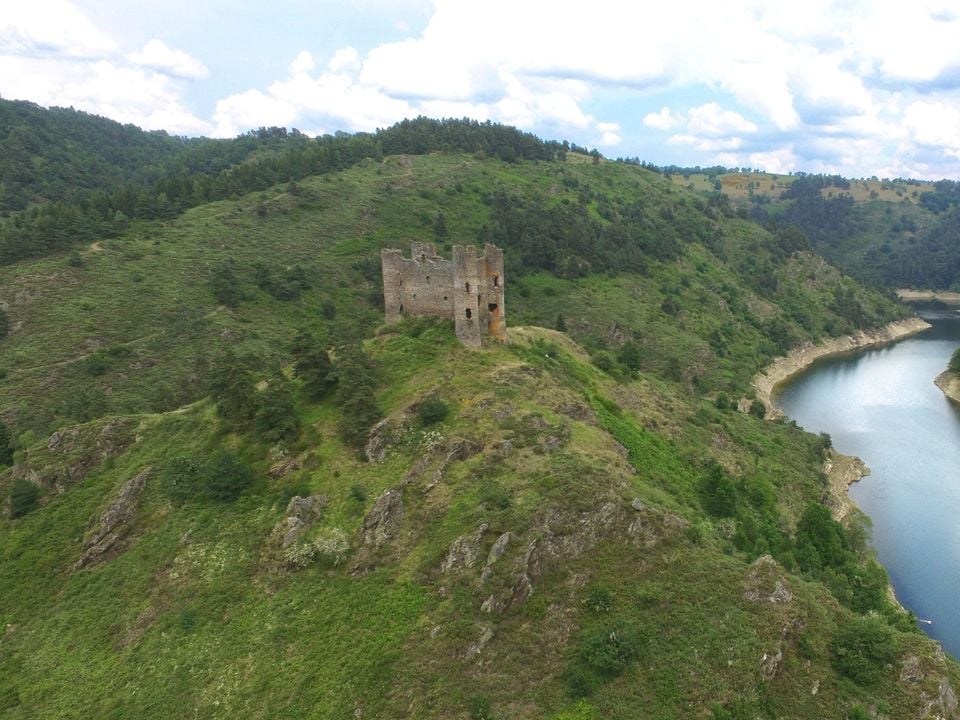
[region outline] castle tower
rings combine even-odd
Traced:
[[[388,249],[381,250],[386,323],[398,322],[404,315],[419,316],[423,315],[450,318],[454,320],[456,335],[463,344],[472,347],[480,347],[487,338],[499,341],[506,340],[504,297],[503,254],[495,245],[486,244],[483,256],[478,257],[474,246],[454,246],[452,261],[440,257],[432,243],[412,242],[411,259],[404,258],[400,250]]]
[[[480,347],[482,343],[481,326],[484,319],[481,314],[484,287],[480,284],[482,276],[479,272],[476,250],[473,246],[454,246],[453,251],[453,279],[455,332],[459,340],[467,346]]]

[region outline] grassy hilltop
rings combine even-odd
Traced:
[[[453,149],[375,157],[127,226],[0,266],[0,299],[9,323],[0,345],[0,417],[10,432],[14,464],[0,474],[7,510],[0,527],[0,717],[170,717],[171,711],[200,717],[715,718],[952,716],[958,671],[887,597],[885,572],[870,558],[862,518],[833,522],[823,468],[830,440],[735,410],[754,373],[777,354],[801,342],[890,322],[906,312],[885,294],[865,289],[814,254],[799,233],[757,226],[723,200],[704,198],[644,169],[565,151],[553,159]],[[460,346],[447,322],[417,319],[382,328],[378,250],[411,241],[495,242],[506,249],[506,309],[511,343],[472,352]]]

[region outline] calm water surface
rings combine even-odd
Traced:
[[[850,489],[852,498],[873,520],[873,542],[881,562],[886,566],[899,600],[920,618],[934,621],[922,627],[956,658],[960,658],[960,409],[945,398],[933,382],[960,343],[960,314],[954,311],[920,311],[934,327],[898,343],[852,355],[825,359],[783,387],[776,401],[786,414],[809,431],[830,433],[837,451],[862,457],[872,473]]]

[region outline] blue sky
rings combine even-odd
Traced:
[[[618,0],[532,2],[524,0],[346,0],[339,2],[288,0],[252,4],[213,0],[33,0],[0,6],[0,96],[51,105],[71,106],[144,127],[188,135],[231,136],[262,125],[294,126],[307,133],[372,130],[414,115],[471,117],[513,124],[549,139],[565,139],[599,149],[607,156],[634,156],[660,164],[745,166],[775,171],[838,172],[848,176],[960,178],[960,2],[817,1],[786,3],[749,0],[626,3]]]

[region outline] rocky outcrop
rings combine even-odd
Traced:
[[[535,592],[538,581],[549,568],[559,567],[584,555],[605,539],[616,539],[633,548],[649,549],[688,527],[688,522],[678,515],[652,509],[639,501],[627,503],[610,499],[590,510],[578,513],[559,508],[547,509],[520,538],[520,551],[513,561],[496,570],[497,575],[506,573],[501,590],[489,594],[480,607],[484,613],[497,613],[523,605]],[[505,532],[492,546],[481,574],[482,583],[490,580],[498,563],[516,536]]]
[[[364,518],[360,531],[358,550],[350,569],[353,575],[364,574],[371,567],[370,563],[373,555],[384,547],[398,534],[404,515],[404,508],[401,490],[387,489],[377,499]]]
[[[72,567],[75,571],[101,562],[117,552],[128,535],[132,528],[135,515],[148,478],[153,470],[149,466],[143,469],[121,487],[109,505],[100,516],[95,531],[85,542],[80,557]]]
[[[787,587],[784,574],[775,560],[769,555],[763,555],[753,562],[748,569],[744,581],[744,598],[752,602],[761,603],[782,604],[789,603],[793,597],[792,593]]]
[[[139,423],[135,418],[117,417],[75,426],[54,433],[49,437],[45,448],[31,450],[26,460],[13,468],[12,477],[28,479],[54,494],[63,493],[69,487],[83,480],[89,472],[109,458],[119,455],[137,440],[136,431]]]
[[[767,419],[782,417],[782,413],[773,403],[772,399],[776,386],[809,367],[814,361],[827,356],[849,352],[872,346],[895,341],[929,328],[930,324],[919,318],[915,317],[904,320],[897,321],[877,330],[861,331],[856,334],[829,339],[818,345],[807,343],[793,350],[786,356],[775,359],[768,367],[754,378],[752,383],[757,397],[767,408]]]
[[[949,399],[960,404],[960,375],[949,371],[945,371],[935,378],[934,382],[943,392]]]
[[[275,527],[272,534],[281,548],[287,548],[293,544],[321,518],[328,502],[326,495],[314,495],[312,496],[296,496],[290,499],[286,509],[284,518]]]
[[[849,486],[858,481],[869,474],[870,470],[860,458],[841,454],[831,449],[823,464],[822,470],[827,479],[830,492],[827,504],[835,520],[842,521],[855,506],[848,494]]]
[[[445,558],[441,565],[441,573],[447,573],[457,570],[473,567],[479,555],[481,542],[484,534],[488,528],[488,524],[482,523],[475,533],[458,537],[451,545]]]

